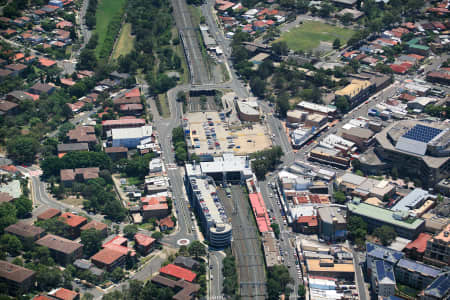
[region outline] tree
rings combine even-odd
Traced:
[[[32,210],[32,201],[26,197],[22,196],[14,200],[14,204],[17,210],[17,217],[19,218],[23,218],[28,217]]]
[[[17,215],[16,209],[14,205],[10,203],[7,202],[5,203],[0,204],[0,233],[3,233],[4,229],[10,225],[15,224],[17,221],[16,215]]]
[[[306,294],[306,289],[304,285],[303,284],[299,284],[298,287],[298,296],[302,298],[304,298]]]
[[[5,234],[1,237],[0,241],[1,247],[2,245],[2,250],[3,250],[9,253],[10,255],[15,256],[19,255],[21,250],[22,250],[22,244],[19,239],[19,238],[14,235],[6,234]]]
[[[198,241],[195,241],[191,243],[188,248],[188,251],[190,255],[195,257],[196,259],[200,256],[202,256],[206,255],[206,248],[202,243]]]
[[[266,88],[266,84],[261,78],[257,77],[253,77],[250,82],[250,86],[252,90],[253,93],[258,97],[264,97],[265,90]]]
[[[271,225],[271,229],[272,228],[276,238],[279,238],[280,233],[280,229],[278,224],[276,223],[272,223]]]
[[[333,43],[333,49],[339,49],[341,45],[340,39],[336,38]]]
[[[338,191],[333,193],[333,198],[334,198],[336,203],[343,204],[346,202],[346,198],[345,194],[341,191]]]
[[[134,224],[129,224],[124,227],[123,232],[127,238],[132,239],[134,236],[138,231],[138,226]]]
[[[281,56],[285,56],[288,54],[289,50],[287,43],[285,41],[281,41],[272,44],[272,49],[276,55]]]
[[[118,282],[124,277],[124,272],[122,268],[118,267],[116,267],[109,275],[110,280],[117,283]]]
[[[36,224],[47,232],[64,237],[69,238],[70,236],[70,229],[68,225],[63,221],[58,218],[50,218],[52,219],[38,221]]]
[[[152,238],[153,238],[158,242],[163,238],[163,234],[161,232],[157,231],[156,230],[153,234],[152,232]]]
[[[33,162],[37,153],[39,149],[39,144],[38,140],[33,137],[29,136],[19,136],[12,139],[8,140],[7,145],[7,150],[10,157],[14,160],[19,163],[29,163]]]
[[[289,274],[288,268],[283,265],[275,265],[275,266],[268,268],[268,276],[267,285],[268,299],[274,300],[279,299],[280,294],[288,292],[287,285],[293,282],[293,281]]]
[[[343,113],[347,112],[350,108],[350,106],[346,97],[342,96],[338,96],[335,101],[336,106],[341,113]]]
[[[360,247],[364,245],[366,234],[367,236],[367,225],[361,217],[357,216],[350,216],[348,220],[347,227],[347,228],[349,232],[349,238],[354,242]]]
[[[396,236],[396,232],[395,231],[391,226],[384,225],[380,227],[379,227],[374,230],[373,235],[379,238],[381,242],[384,246],[388,245],[394,240]]]
[[[81,242],[83,245],[83,252],[88,256],[90,256],[96,253],[100,250],[102,243],[103,237],[101,232],[93,228],[90,228],[90,229],[82,231],[81,236]]]
[[[78,69],[85,70],[85,69],[90,70],[94,70],[97,65],[97,58],[93,49],[88,49],[86,48],[81,51],[79,59],[77,66]]]
[[[290,108],[288,93],[284,92],[277,98],[276,102],[277,104],[277,108],[279,112],[282,117],[286,117],[287,113]]]

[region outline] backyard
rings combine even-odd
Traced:
[[[320,42],[327,42],[332,43],[337,37],[343,46],[350,38],[354,32],[353,30],[341,27],[330,25],[315,21],[307,21],[295,28],[283,33],[279,39],[274,42],[286,41],[290,49],[296,51],[304,51],[313,50],[320,46]]]
[[[129,23],[125,23],[122,27],[120,35],[115,45],[112,56],[112,59],[116,59],[122,55],[124,56],[131,52],[133,50],[134,46],[134,41],[135,37],[131,35],[131,24]]]

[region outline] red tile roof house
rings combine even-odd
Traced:
[[[70,236],[74,239],[80,236],[81,231],[81,227],[87,223],[87,218],[80,216],[74,214],[69,212],[66,212],[59,217],[60,220],[66,223],[69,227],[70,232]]]
[[[410,258],[414,260],[417,260],[422,261],[426,248],[428,240],[432,239],[432,235],[425,233],[420,233],[418,237],[413,241],[407,244],[404,250],[405,254]]]
[[[8,233],[16,236],[23,240],[26,239],[30,239],[34,241],[35,241],[41,238],[45,235],[45,231],[41,228],[27,223],[23,221],[20,221],[16,223],[9,226],[4,229],[4,231]]]
[[[175,224],[171,218],[171,216],[168,216],[158,221],[160,230],[163,231],[172,230],[175,226]]]
[[[142,216],[144,220],[152,218],[157,218],[159,219],[165,217],[170,213],[166,197],[164,196],[157,196],[159,197],[151,196],[141,197],[141,208]]]
[[[79,243],[55,235],[49,234],[35,242],[37,243],[35,244],[46,247],[50,250],[51,255],[54,259],[56,261],[64,265],[71,263],[77,259],[82,257],[83,253],[83,245]]]
[[[35,283],[35,272],[26,268],[13,264],[3,260],[0,260],[0,281],[6,283],[7,293],[19,295],[23,293],[28,292]]]
[[[119,160],[124,158],[125,159],[127,158],[128,148],[124,147],[109,147],[105,149],[105,153],[113,160]]]
[[[168,264],[160,269],[159,272],[164,275],[169,277],[170,278],[182,279],[189,282],[193,282],[194,281],[196,277],[196,273],[193,272],[187,269],[177,266],[173,264]]]
[[[105,224],[104,223],[93,220],[88,223],[84,225],[81,227],[81,231],[84,231],[92,228],[98,231],[100,231],[103,237],[106,237],[108,233],[108,226]]]
[[[152,251],[156,243],[155,239],[149,236],[140,233],[136,233],[134,237],[136,250],[142,255],[146,255]]]
[[[80,299],[80,294],[74,291],[63,288],[61,288],[50,294],[48,294],[58,299],[63,300],[76,300]]]
[[[126,254],[123,253],[110,248],[105,248],[103,249],[102,249],[93,256],[91,258],[92,263],[98,267],[102,269],[106,269],[109,272],[113,271],[116,267],[120,267],[124,265],[126,261]]]
[[[143,109],[143,105],[141,104],[123,104],[119,106],[119,111],[124,114],[138,115],[142,113]]]
[[[64,169],[60,170],[60,177],[61,181],[65,186],[69,186],[76,180],[80,181],[82,182],[90,179],[94,179],[99,177],[99,171],[100,171],[98,167],[95,167],[91,168],[86,168],[68,169]]]
[[[102,248],[109,248],[122,253],[131,257],[133,257],[137,254],[134,250],[127,247],[128,240],[125,237],[121,236],[117,236],[115,237],[109,241],[103,244]]]
[[[90,147],[98,143],[97,138],[95,134],[95,128],[92,126],[80,126],[76,128],[69,131],[68,132],[66,136],[69,138],[69,142],[74,143],[88,143]]]
[[[40,220],[47,220],[57,216],[61,215],[61,211],[57,209],[53,208],[50,208],[45,211],[37,216],[37,219]]]
[[[41,57],[38,61],[41,66],[44,67],[48,68],[54,66],[56,63],[57,62],[46,58]]]

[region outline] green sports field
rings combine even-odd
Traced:
[[[307,21],[295,28],[283,33],[279,39],[274,42],[282,41],[286,41],[290,49],[296,51],[301,51],[313,50],[318,47],[321,41],[332,43],[336,38],[340,39],[342,46],[350,39],[354,32],[353,30],[341,27],[330,25],[315,21]]]
[[[124,7],[127,0],[98,0],[98,6],[96,12],[96,26],[95,31],[98,35],[98,44],[96,52],[98,56],[100,49],[102,49],[103,44],[105,41],[109,24],[115,15],[116,16]]]

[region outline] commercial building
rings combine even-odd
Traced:
[[[64,265],[71,263],[75,260],[82,257],[83,251],[83,245],[79,243],[57,236],[55,235],[49,234],[36,241],[36,244],[42,246],[47,247],[50,251],[50,253],[54,260]]]
[[[417,289],[422,290],[434,281],[442,271],[441,269],[420,263],[407,259],[400,259],[395,267],[395,275],[398,282]]]
[[[245,156],[236,156],[232,154],[228,153],[224,153],[221,157],[214,157],[212,161],[205,162],[201,162],[200,165],[201,173],[207,176],[211,177],[217,182],[232,182],[236,183],[243,182],[253,174],[251,168],[249,157]]]
[[[227,246],[231,243],[232,233],[232,227],[228,220],[228,218],[216,192],[216,187],[213,178],[202,173],[203,167],[202,169],[194,164],[186,164],[185,168],[186,172],[185,177],[185,184],[187,193],[191,204],[200,221],[200,225],[204,234],[206,239],[210,241],[210,246],[218,248],[223,248]]]
[[[245,101],[237,100],[236,103],[236,107],[239,115],[239,119],[242,121],[254,122],[258,122],[260,118],[260,113],[257,102],[255,101]]]
[[[347,235],[347,225],[345,213],[344,209],[337,207],[327,206],[317,208],[317,215],[319,231],[319,235],[323,240],[334,242],[340,240],[345,240]]]
[[[143,126],[134,128],[117,128],[111,129],[111,131],[107,133],[108,139],[110,139],[113,147],[120,147],[135,148],[139,145],[145,140],[152,136],[152,126],[147,125]]]
[[[328,105],[328,106],[318,104],[310,102],[304,101],[297,103],[298,108],[309,113],[315,113],[323,115],[329,117],[331,117],[335,115],[337,110],[336,107]]]
[[[371,82],[367,80],[363,80],[353,79],[350,84],[343,88],[335,92],[335,97],[343,96],[347,99],[349,103],[352,107],[366,100],[375,90],[375,85],[371,83]]]
[[[366,199],[371,197],[375,197],[381,200],[383,200],[386,196],[389,197],[395,193],[396,187],[387,180],[381,180],[381,181],[374,179],[361,176],[348,172],[343,175],[337,179],[337,183],[339,186],[339,188],[353,195]]]
[[[425,224],[424,220],[417,218],[411,217],[407,214],[400,212],[395,212],[391,210],[368,204],[364,203],[359,203],[359,201],[353,201],[352,203],[348,203],[347,207],[349,215],[355,215],[361,217],[368,225],[369,232],[381,226],[386,225],[391,226],[399,236],[409,239],[413,239],[419,235],[424,230]]]
[[[305,121],[306,117],[308,114],[308,112],[301,110],[291,110],[287,112],[287,114],[286,119],[288,123],[302,123]]]
[[[333,259],[306,259],[306,265],[308,274],[315,276],[324,276],[337,278],[341,278],[349,280],[354,280],[354,275],[355,271],[354,266],[352,261],[349,261],[349,263],[335,263]]]
[[[412,178],[418,179],[426,186],[432,186],[441,180],[450,176],[449,169],[450,171],[450,131],[447,124],[441,123],[421,123],[415,120],[405,120],[392,123],[375,136],[376,146],[375,151],[382,161],[390,164],[393,168],[397,168],[399,173]]]
[[[429,240],[428,239],[424,257],[424,262],[434,265],[439,266],[446,266],[450,265],[450,224],[446,224],[448,225],[438,234]]]
[[[371,129],[357,127],[353,127],[349,129],[343,129],[342,132],[342,137],[347,140],[354,142],[360,149],[365,150],[370,145],[371,139],[374,135],[374,133]]]
[[[23,240],[24,239],[30,239],[34,241],[44,236],[45,232],[42,228],[29,224],[23,221],[20,221],[16,223],[9,226],[4,229],[5,232],[16,236]]]
[[[382,260],[376,260],[372,269],[371,279],[372,283],[372,287],[375,293],[380,297],[390,297],[395,295],[396,281],[394,274],[393,266],[390,264]]]
[[[347,169],[350,163],[350,159],[346,157],[343,157],[340,151],[334,149],[330,149],[320,146],[313,148],[308,155],[308,159],[319,162],[319,163],[323,163],[331,165],[335,167]]]
[[[0,260],[0,282],[6,283],[5,284],[7,291],[2,290],[2,292],[7,292],[11,294],[20,296],[24,293],[29,292],[33,285],[35,280],[35,272],[26,268],[13,264],[3,260]]]
[[[299,216],[295,222],[293,222],[292,227],[294,232],[297,232],[305,234],[313,234],[318,232],[318,221],[316,216],[312,215],[313,216]]]
[[[102,121],[103,131],[107,132],[113,129],[122,128],[135,128],[144,126],[146,123],[144,119],[132,118],[121,118],[123,119],[113,120],[108,120]]]

